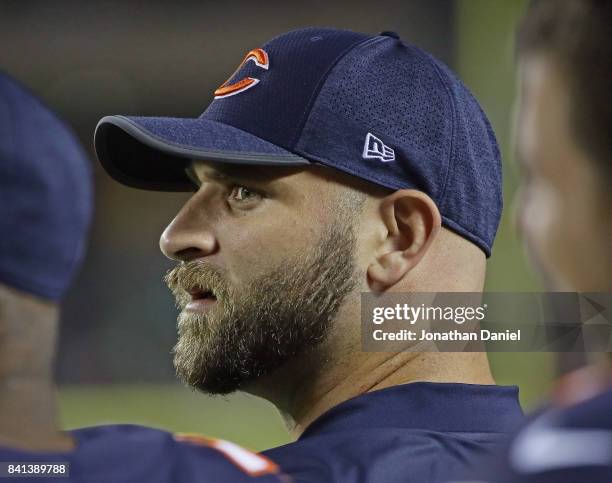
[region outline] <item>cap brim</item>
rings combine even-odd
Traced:
[[[98,123],[94,137],[94,144],[97,157],[107,172],[116,180],[128,186],[143,189],[165,191],[191,191],[194,187],[185,172],[190,160],[197,159],[234,164],[295,166],[311,164],[308,160],[278,146],[244,131],[222,123],[205,119],[111,116],[106,116]]]

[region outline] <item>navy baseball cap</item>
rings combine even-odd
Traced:
[[[0,283],[55,301],[62,299],[85,253],[86,237],[92,213],[92,188],[91,165],[72,132],[52,112],[15,80],[0,71]]]
[[[446,226],[476,244],[489,256],[502,210],[502,187],[500,154],[494,134],[484,113],[470,92],[447,66],[422,50],[402,40],[393,31],[374,36],[345,30],[306,28],[285,33],[250,51],[230,78],[215,91],[214,99],[205,111],[196,119],[156,117],[108,116],[99,121],[95,134],[95,147],[98,158],[111,176],[129,186],[153,190],[176,191],[193,190],[184,169],[192,158],[227,163],[293,166],[316,163],[325,165],[391,189],[414,188],[425,192],[436,202]]]

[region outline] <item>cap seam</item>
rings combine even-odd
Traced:
[[[440,206],[444,203],[446,198],[448,182],[450,178],[451,167],[454,156],[456,133],[457,126],[456,117],[456,104],[447,84],[442,75],[438,66],[431,58],[431,57],[425,54],[427,61],[433,66],[436,73],[447,94],[451,109],[452,116],[451,121],[452,125],[451,140],[447,165],[446,173],[440,196]]]
[[[296,147],[301,137],[305,125],[308,119],[314,103],[318,97],[321,90],[327,79],[338,63],[354,49],[372,40],[379,38],[379,36],[371,36],[352,44],[340,53],[329,66],[320,79],[312,93],[303,111],[295,134],[290,144],[290,149],[293,151]]]

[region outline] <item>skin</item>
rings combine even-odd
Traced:
[[[595,160],[591,159],[577,142],[571,126],[570,109],[570,93],[564,71],[554,59],[543,54],[532,54],[521,61],[521,79],[522,95],[516,127],[517,139],[516,147],[523,174],[517,201],[517,214],[518,226],[532,259],[552,290],[587,292],[612,291],[612,252],[609,241],[612,234],[609,188],[605,183],[606,175]]]
[[[58,325],[58,306],[53,303],[0,284],[0,445],[32,451],[68,451],[74,449],[74,443],[71,437],[58,429],[57,418],[57,407],[53,377],[53,364]]]
[[[200,188],[186,203],[161,236],[160,247],[165,255],[178,262],[202,260],[223,270],[232,284],[245,283],[291,256],[306,252],[320,237],[323,227],[335,222],[334,209],[349,193],[366,192],[366,199],[356,221],[357,242],[355,255],[359,279],[355,289],[347,296],[337,315],[329,336],[307,356],[297,356],[269,375],[255,380],[244,389],[248,392],[267,399],[279,409],[294,436],[299,436],[310,423],[328,409],[348,399],[367,392],[409,382],[421,381],[493,384],[485,353],[361,353],[359,299],[361,291],[481,291],[484,283],[485,254],[470,242],[441,227],[441,217],[435,204],[425,193],[415,190],[402,190],[391,192],[323,166],[295,169],[218,165],[206,162],[194,162],[192,171]],[[265,194],[246,195],[244,185],[252,192]]]
[[[566,72],[560,63],[550,54],[538,52],[523,56],[520,65],[521,98],[516,123],[516,150],[522,173],[516,208],[517,223],[530,257],[550,291],[607,292],[612,291],[612,251],[609,246],[612,235],[611,198],[606,181],[610,175],[602,170],[601,161],[592,158],[577,139],[571,125],[571,93]],[[559,372],[568,374],[556,384],[555,403],[567,406],[581,402],[609,388],[612,381],[612,359],[602,354],[561,354],[557,361]]]

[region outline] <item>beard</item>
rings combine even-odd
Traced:
[[[190,261],[177,266],[168,272],[165,281],[177,300],[177,305],[181,310],[190,300],[187,290],[194,287],[204,287],[212,292],[217,302],[205,312],[181,312],[178,318],[178,341],[174,348],[174,364],[178,378],[188,385],[208,394],[228,394],[242,388],[247,384],[271,373],[291,359],[311,351],[324,341],[344,300],[356,285],[355,236],[351,223],[341,221],[334,224],[323,235],[316,246],[301,256],[287,259],[267,273],[250,280],[242,286],[231,287],[223,272],[201,260]]]

